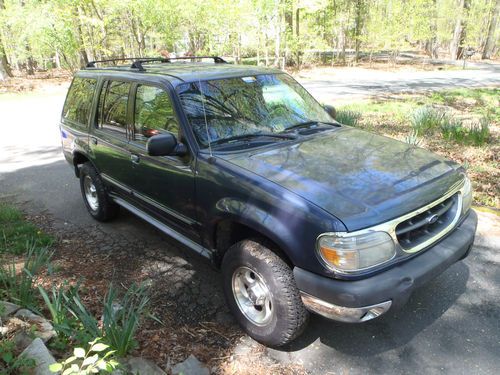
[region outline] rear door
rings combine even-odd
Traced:
[[[93,155],[93,159],[103,179],[119,191],[123,193],[130,193],[131,171],[130,160],[131,156],[127,146],[130,138],[129,124],[131,123],[131,112],[129,97],[132,85],[131,82],[109,79],[105,79],[102,83],[98,101],[95,122],[91,132],[89,142]]]
[[[134,176],[131,187],[134,192],[134,198],[140,200],[141,204],[167,224],[177,231],[193,239],[199,239],[194,200],[195,195],[194,170],[195,161],[189,152],[187,156],[148,156],[146,148],[147,141],[151,136],[167,132],[173,133],[180,142],[185,142],[169,92],[165,87],[151,83],[142,83],[134,86],[133,91],[132,131],[129,148]]]

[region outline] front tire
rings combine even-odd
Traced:
[[[95,219],[102,222],[109,221],[116,217],[119,211],[119,206],[109,198],[102,180],[91,163],[87,162],[82,165],[79,172],[81,192],[87,209],[91,216]]]
[[[226,299],[231,310],[239,323],[248,335],[265,345],[277,347],[282,346],[292,341],[302,333],[308,321],[308,313],[303,304],[290,267],[276,254],[260,243],[253,240],[244,240],[233,245],[226,253],[222,261],[223,286]]]

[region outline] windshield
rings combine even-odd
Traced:
[[[303,88],[289,76],[285,74],[270,74],[262,75],[213,80],[181,84],[176,89],[189,122],[199,143],[203,146],[208,146],[208,136],[210,141],[220,144],[227,140],[254,134],[279,133],[299,124],[309,122],[333,122],[331,118],[317,101]],[[208,125],[208,132],[205,126],[205,118]],[[200,94],[200,84],[203,95]]]

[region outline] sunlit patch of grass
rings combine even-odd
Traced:
[[[352,126],[357,126],[358,124],[359,118],[361,117],[361,113],[356,111],[342,109],[337,111],[335,119],[340,123],[345,125]]]
[[[27,244],[37,247],[45,247],[50,245],[54,241],[51,237],[42,232],[34,225],[24,220],[22,212],[10,205],[0,202],[0,254],[7,253],[18,255],[23,254],[26,250]]]

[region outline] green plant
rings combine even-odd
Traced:
[[[418,137],[418,134],[414,129],[410,134],[405,137],[405,142],[413,146],[417,147],[421,144],[422,140],[422,139]]]
[[[51,316],[52,323],[60,338],[62,337],[71,337],[74,332],[78,322],[69,312],[67,306],[69,301],[73,299],[78,293],[80,284],[73,286],[69,286],[65,283],[58,287],[53,285],[48,293],[42,286],[38,286],[40,293]],[[59,344],[62,344],[68,340],[60,340]]]
[[[75,348],[72,356],[61,362],[53,364],[49,367],[50,371],[54,373],[60,373],[63,375],[86,375],[100,373],[110,373],[118,367],[118,362],[111,357],[116,353],[112,350],[108,350],[109,346],[101,342],[100,337],[89,343],[91,347],[86,351],[82,348]]]
[[[16,374],[23,375],[27,375],[32,373],[31,369],[35,367],[35,360],[26,358],[23,356],[16,356],[14,352],[16,347],[14,342],[9,340],[2,340],[0,343],[0,375],[12,375]]]
[[[360,118],[361,117],[361,113],[356,111],[350,110],[338,110],[335,118],[339,123],[350,126],[357,126]]]
[[[53,241],[53,239],[39,230],[32,224],[25,220],[21,211],[14,207],[4,203],[0,203],[0,254],[5,252],[18,255],[25,252],[27,243],[33,244],[38,247],[48,247]]]
[[[448,119],[442,123],[441,130],[443,137],[448,140],[452,140],[458,143],[465,144],[472,144],[476,146],[482,145],[488,141],[490,136],[489,124],[489,120],[487,117],[483,117],[477,122],[471,123],[469,127],[464,126],[461,121],[454,119]]]
[[[111,285],[105,299],[103,317],[103,328],[106,342],[110,344],[116,351],[119,356],[123,356],[136,347],[136,342],[134,338],[135,333],[146,310],[149,300],[145,285],[134,285],[129,288],[121,299],[117,299],[117,290]]]
[[[111,284],[106,295],[103,308],[102,327],[98,321],[82,302],[80,297],[77,293],[67,300],[66,307],[80,325],[78,329],[73,329],[73,334],[75,341],[80,342],[91,337],[103,337],[103,340],[113,348],[119,356],[124,356],[137,346],[134,337],[141,320],[145,313],[149,300],[145,285],[138,286],[133,284],[120,299],[116,290]]]
[[[29,243],[27,247],[26,259],[20,271],[17,270],[15,261],[12,261],[10,264],[0,267],[0,294],[23,307],[35,307],[35,292],[33,284],[37,276],[42,269],[47,268],[50,270],[50,260],[52,253],[46,248],[38,248],[35,243]]]
[[[411,116],[411,125],[417,136],[422,136],[431,132],[440,127],[443,120],[446,116],[446,113],[435,109],[429,106],[425,106],[417,109]]]

